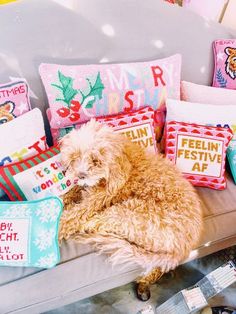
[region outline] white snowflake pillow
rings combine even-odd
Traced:
[[[58,243],[58,233],[60,216],[62,211],[62,203],[58,197],[49,197],[47,198],[35,201],[21,202],[1,202],[0,221],[0,266],[18,266],[48,268],[55,266],[60,261],[60,253]]]

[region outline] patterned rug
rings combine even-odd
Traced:
[[[229,260],[236,259],[236,246],[216,253],[201,259],[196,260],[179,267],[170,275],[166,275],[156,284],[151,288],[151,299],[147,302],[143,303],[137,299],[134,291],[134,287],[132,283],[100,294],[90,298],[68,305],[56,310],[50,311],[44,314],[103,314],[136,314],[141,309],[150,304],[154,306],[160,305],[179,291],[193,285],[203,277]],[[236,284],[234,284],[210,300],[209,303],[212,306],[223,306],[236,307]]]

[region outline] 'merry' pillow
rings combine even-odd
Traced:
[[[47,95],[52,118],[50,122],[52,128],[60,128],[69,126],[73,124],[87,121],[96,116],[102,116],[124,112],[129,112],[145,105],[151,105],[155,110],[165,103],[166,96],[179,99],[180,89],[180,79],[181,55],[175,55],[168,58],[146,62],[142,62],[121,64],[107,64],[70,66],[51,64],[41,64],[39,70]]]
[[[226,187],[226,181],[224,176],[225,170],[225,164],[226,150],[229,143],[233,136],[232,132],[229,128],[213,127],[171,121],[166,124],[166,155],[183,173],[186,178],[194,185],[208,187],[215,189],[221,190]]]
[[[58,233],[59,221],[62,210],[62,203],[56,196],[36,201],[24,202],[1,202],[0,219],[0,266],[24,266],[50,268],[56,265],[60,259],[60,254],[58,246]]]
[[[19,200],[19,201],[30,200],[34,200],[54,195],[57,196],[61,196],[72,188],[76,183],[76,179],[68,178],[60,162],[60,150],[56,147],[52,147],[35,156],[14,164],[2,167],[0,167],[0,186],[12,201]]]

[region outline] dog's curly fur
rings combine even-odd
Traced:
[[[148,154],[136,144],[131,142],[123,136],[114,132],[108,127],[92,120],[79,129],[73,131],[62,139],[61,144],[62,162],[71,176],[80,176],[77,186],[67,193],[64,197],[65,207],[61,219],[59,240],[66,239],[72,236],[79,240],[94,244],[99,251],[108,254],[110,260],[113,264],[122,263],[135,263],[143,268],[145,276],[139,280],[139,288],[144,290],[164,273],[175,268],[188,256],[199,240],[202,227],[202,217],[200,201],[194,189],[188,181],[183,178],[181,174],[171,162],[159,155]]]

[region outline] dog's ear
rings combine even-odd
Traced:
[[[116,195],[119,190],[123,188],[127,181],[129,177],[131,168],[131,165],[127,155],[124,152],[122,155],[115,158],[114,161],[112,168],[109,169],[109,172],[107,180],[107,192],[111,195]]]

